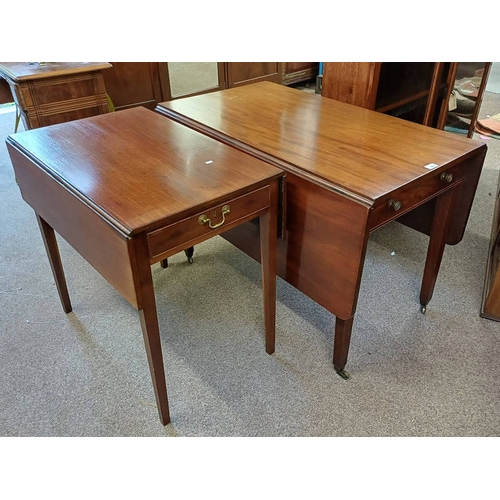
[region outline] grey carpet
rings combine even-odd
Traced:
[[[64,241],[59,242],[74,311],[67,315],[63,313],[33,212],[20,197],[3,140],[13,130],[14,114],[0,115],[0,306],[0,436],[498,436],[500,429],[500,324],[479,317],[494,202],[500,164],[500,140],[487,141],[489,149],[466,234],[461,244],[446,249],[435,292],[425,316],[419,312],[418,296],[428,238],[394,222],[370,237],[348,364],[351,379],[345,382],[334,372],[332,362],[334,316],[278,278],[277,335],[276,354],[265,354],[259,265],[219,237],[197,246],[192,266],[182,253],[171,258],[169,269],[153,266],[172,423],[164,428],[159,422],[137,312]],[[492,114],[500,112],[500,94],[487,93],[481,112]]]

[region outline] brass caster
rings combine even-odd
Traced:
[[[188,260],[189,264],[192,264],[193,262],[194,247],[189,247],[189,248],[184,250],[184,252]]]
[[[421,313],[424,314],[426,313],[426,307],[425,305],[421,305],[420,310]]]
[[[350,378],[349,374],[346,370],[342,369],[343,370],[338,370],[336,369],[337,374],[343,379],[346,380]]]

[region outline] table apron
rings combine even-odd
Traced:
[[[235,198],[231,198],[224,201],[220,201],[215,205],[188,217],[151,232],[147,236],[151,263],[155,263],[176,253],[215,236],[245,222],[257,217],[268,211],[270,204],[270,189],[268,185]],[[200,224],[198,219],[203,216],[211,219],[209,223]],[[227,206],[228,211],[222,215],[223,211]]]

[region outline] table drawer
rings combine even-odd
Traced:
[[[249,193],[226,201],[213,206],[203,211],[165,227],[154,231],[148,234],[148,245],[151,258],[155,258],[167,252],[174,253],[222,232],[244,221],[255,217],[270,205],[270,190],[269,185]]]
[[[380,200],[380,203],[374,206],[371,212],[369,223],[370,230],[373,230],[392,220],[397,218],[412,209],[430,199],[437,196],[446,190],[454,187],[462,181],[466,174],[458,165],[444,171],[434,172],[419,181],[394,192]]]

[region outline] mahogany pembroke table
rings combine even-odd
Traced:
[[[458,243],[463,236],[487,149],[484,143],[274,83],[263,82],[163,103],[156,107],[157,112],[286,171],[286,239],[278,241],[278,275],[336,316],[333,359],[334,368],[344,378],[348,377],[345,368],[369,233],[395,219],[430,236],[420,295],[421,309],[423,313],[432,296],[445,245]],[[259,226],[249,223],[225,233],[224,237],[258,260]]]
[[[260,222],[261,251],[266,353],[274,353],[275,340],[277,207],[283,171],[141,107],[130,109],[36,129],[7,137],[7,145],[23,199],[35,210],[64,311],[68,314],[72,310],[54,231],[60,235],[139,311],[142,330],[161,423],[167,425],[170,419],[154,290],[150,266],[180,251],[257,217]]]

